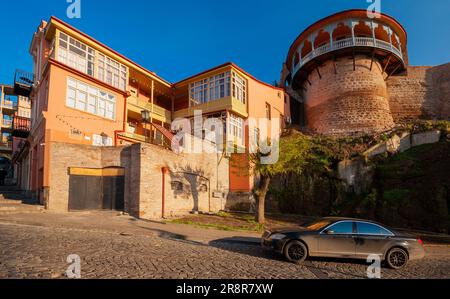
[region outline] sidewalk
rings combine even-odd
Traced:
[[[215,240],[224,239],[234,242],[259,244],[261,235],[254,232],[241,232],[225,231],[213,229],[198,228],[191,225],[176,224],[151,221],[141,220],[115,212],[107,211],[83,212],[59,213],[54,213],[46,211],[35,213],[0,213],[0,223],[5,224],[13,224],[59,228],[108,233],[122,235],[137,235],[142,236],[155,235],[163,238],[189,241],[206,245]]]

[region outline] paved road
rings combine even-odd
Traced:
[[[133,234],[75,228],[49,227],[0,222],[0,278],[62,278],[68,266],[67,255],[76,254],[81,257],[81,273],[83,278],[194,278],[198,279],[211,278],[249,278],[253,279],[290,278],[365,278],[366,266],[362,263],[338,262],[327,260],[312,260],[301,266],[286,263],[275,255],[265,252],[261,248],[250,243],[224,241],[220,239],[211,241],[207,244],[193,241],[183,240],[172,234]],[[401,272],[383,269],[383,278],[450,278],[450,247],[430,247],[428,256],[425,260],[413,263]]]

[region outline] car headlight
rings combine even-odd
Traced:
[[[285,238],[286,236],[286,235],[278,233],[276,234],[271,235],[269,239],[272,240],[281,240]]]

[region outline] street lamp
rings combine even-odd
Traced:
[[[150,111],[146,110],[142,110],[141,113],[142,120],[145,125],[145,130],[147,131],[147,124],[150,123],[151,119],[150,118]],[[146,141],[146,143],[150,143],[148,141],[148,135],[146,131],[145,137]]]

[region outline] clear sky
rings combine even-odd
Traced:
[[[81,0],[81,19],[67,19],[66,10],[68,5],[66,0],[3,0],[0,15],[0,82],[12,84],[15,68],[32,70],[32,61],[28,51],[32,35],[42,18],[48,20],[51,14],[62,19],[171,82],[175,82],[207,69],[229,61],[233,61],[258,78],[269,83],[278,80],[282,63],[292,42],[307,26],[322,18],[339,11],[354,8],[367,8],[369,4],[364,0],[190,0]],[[408,48],[411,65],[435,65],[450,62],[450,0],[382,0],[382,12],[391,15],[401,22],[407,30],[409,39]]]

